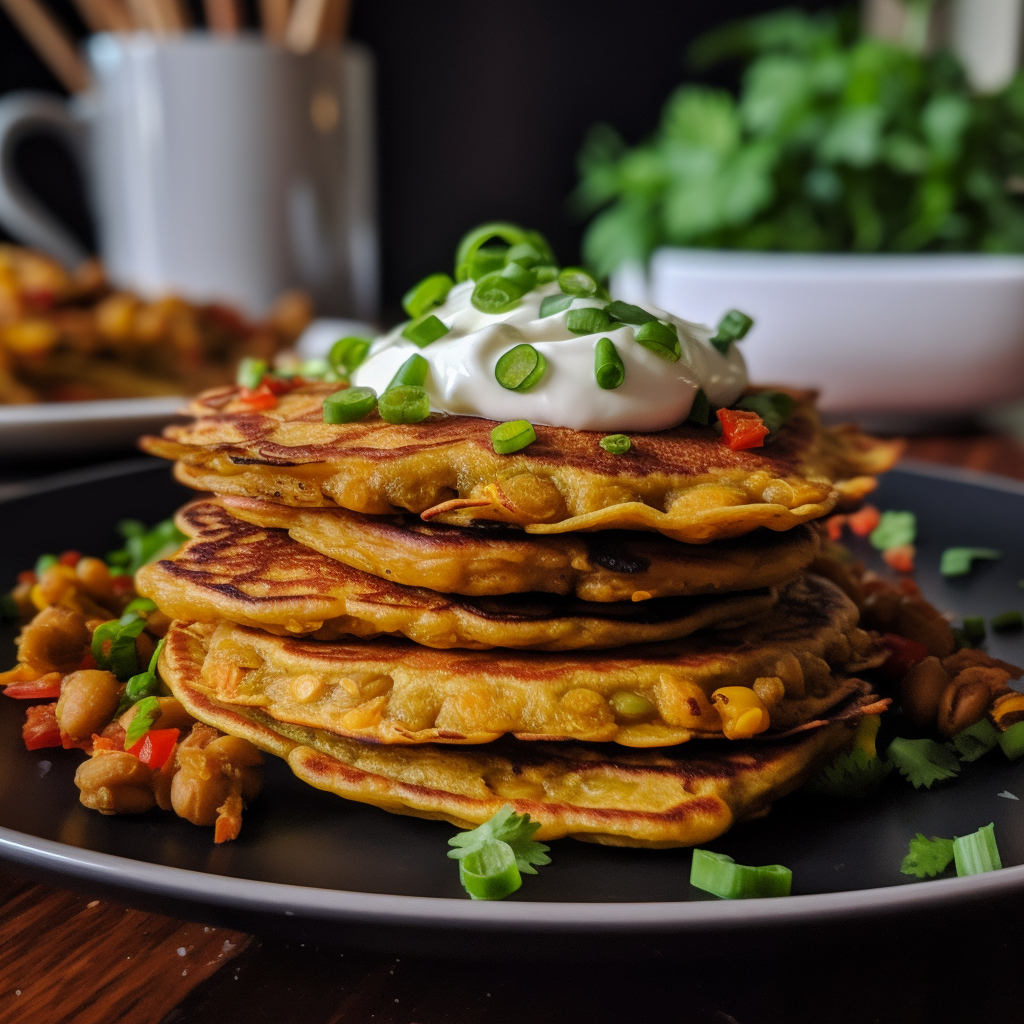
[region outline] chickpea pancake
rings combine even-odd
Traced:
[[[145,565],[135,577],[139,593],[151,599],[170,617],[213,622],[222,618],[278,634],[308,635],[318,640],[397,634],[432,648],[527,648],[543,650],[593,649],[678,638],[711,626],[744,622],[769,612],[776,600],[775,590],[767,589],[715,596],[668,597],[639,602],[590,603],[573,598],[540,593],[477,598],[440,594],[426,588],[407,586],[366,573],[300,545],[283,530],[263,528],[241,521],[213,502],[197,501],[180,510],[175,523],[190,538],[173,557]]]
[[[323,423],[323,401],[337,385],[307,384],[279,397],[274,408],[258,411],[238,409],[236,388],[215,389],[200,396],[191,404],[192,422],[165,427],[162,437],[144,437],[139,444],[151,454],[175,460],[178,480],[199,490],[263,499],[303,508],[340,507],[367,514],[416,513],[426,520],[464,526],[479,520],[513,523],[540,534],[613,529],[651,530],[690,544],[743,535],[759,527],[783,531],[856,503],[875,487],[875,475],[891,467],[900,454],[900,443],[875,440],[852,427],[824,428],[816,416],[811,393],[794,392],[795,409],[765,446],[732,451],[712,428],[686,424],[662,432],[632,434],[630,451],[614,455],[600,447],[601,432],[536,425],[536,441],[511,455],[496,455],[490,437],[496,422],[473,416],[433,413],[421,422],[391,424],[373,412],[360,421],[336,424]]]
[[[707,743],[678,750],[628,750],[616,746],[579,743],[525,743],[510,738],[480,747],[453,747],[434,744],[411,747],[363,743],[326,731],[276,720],[263,709],[222,703],[204,687],[201,674],[211,627],[179,624],[172,629],[160,668],[176,696],[195,718],[285,759],[298,778],[322,790],[398,813],[443,820],[465,829],[485,822],[507,803],[541,824],[536,840],[570,837],[611,845],[665,847],[697,845],[714,839],[736,822],[766,815],[773,801],[791,791],[853,742],[855,727],[866,711],[857,699],[835,710],[820,726],[774,742]]]
[[[279,636],[229,622],[197,624],[188,628],[203,636],[202,668],[195,684],[223,704],[261,708],[278,721],[329,731],[343,737],[384,744],[482,744],[512,733],[519,739],[609,741],[636,747],[676,745],[697,738],[742,738],[762,732],[777,735],[820,721],[833,706],[866,688],[853,674],[880,663],[887,654],[857,624],[857,609],[836,586],[810,575],[789,586],[770,615],[731,630],[709,631],[668,643],[565,653],[449,650],[442,652],[395,639],[325,643]],[[726,691],[725,707],[717,692]]]
[[[791,579],[810,564],[821,547],[816,528],[805,524],[781,533],[760,529],[744,536],[710,545],[686,545],[655,533],[611,531],[543,536],[528,535],[519,527],[483,521],[465,528],[424,521],[412,516],[371,516],[338,508],[303,508],[248,498],[227,496],[220,502],[232,515],[254,525],[287,530],[296,542],[355,568],[399,583],[470,596],[488,596],[535,591],[575,596],[584,601],[609,602],[750,590],[773,586]]]

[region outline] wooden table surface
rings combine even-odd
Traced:
[[[829,1024],[879,1022],[934,1024],[945,1020],[1008,1024],[1022,1021],[1020,949],[1024,948],[1024,902],[979,908],[969,916],[915,919],[904,928],[874,932],[871,925],[783,933],[745,948],[711,954],[698,947],[684,957],[634,961],[627,954],[603,964],[532,962],[513,940],[503,961],[486,963],[387,956],[297,942],[287,943],[117,906],[89,895],[36,884],[0,871],[0,1024],[263,1024],[336,1024],[505,1024],[671,1022],[682,1024]],[[916,438],[908,447],[910,456],[1024,478],[1024,446],[1004,436]]]

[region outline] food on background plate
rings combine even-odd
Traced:
[[[90,260],[72,273],[38,252],[0,244],[0,404],[178,395],[185,395],[234,379],[236,366],[242,358],[272,359],[276,353],[292,345],[312,317],[308,299],[299,293],[284,294],[262,323],[250,322],[236,310],[216,303],[194,304],[173,295],[151,300],[110,287],[98,262]]]
[[[752,321],[734,310],[713,331],[647,307],[614,302],[585,270],[557,267],[543,238],[512,225],[493,223],[467,235],[456,254],[456,279],[433,274],[405,296],[410,321],[377,340],[342,338],[330,353],[334,383],[273,374],[263,363],[243,367],[244,385],[212,389],[191,403],[192,421],[141,441],[146,451],[174,460],[178,480],[212,493],[179,511],[182,544],[133,565],[148,625],[105,625],[122,651],[126,628],[167,633],[149,698],[170,700],[210,731],[205,747],[246,742],[219,777],[231,780],[229,821],[255,786],[253,747],[285,758],[297,777],[318,787],[395,811],[481,827],[459,869],[476,884],[539,863],[515,856],[516,835],[573,836],[616,845],[689,845],[706,842],[813,777],[819,788],[870,788],[889,770],[874,748],[880,717],[895,695],[918,710],[922,729],[968,729],[986,720],[997,733],[1024,717],[1024,700],[1005,685],[1011,674],[979,651],[959,651],[949,624],[907,580],[892,586],[856,566],[817,522],[837,513],[856,530],[883,521],[858,506],[899,455],[899,444],[819,424],[810,394],[748,386],[738,344]],[[911,748],[898,767],[917,783],[944,777],[931,749]],[[41,667],[22,656],[24,682]],[[172,745],[163,764],[178,765],[182,755]],[[92,758],[106,756],[99,731]]]

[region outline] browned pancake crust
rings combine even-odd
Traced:
[[[820,426],[809,394],[800,393],[796,411],[764,448],[732,452],[710,427],[683,426],[656,433],[631,435],[632,447],[626,455],[613,455],[600,448],[601,433],[538,425],[536,442],[513,455],[495,455],[489,436],[495,422],[474,417],[434,414],[420,424],[387,424],[374,413],[357,423],[330,425],[322,422],[322,401],[335,385],[308,385],[280,398],[277,408],[262,413],[228,412],[236,392],[222,389],[200,396],[190,408],[196,417],[190,424],[168,426],[162,438],[144,437],[140,443],[150,453],[178,461],[177,478],[201,490],[260,498],[303,507],[339,506],[371,515],[405,510],[461,526],[480,519],[517,523],[539,534],[598,529],[649,529],[694,544],[743,534],[762,525],[779,531],[828,514],[840,500],[858,501],[875,486],[873,476],[891,467],[899,453],[899,444],[876,441],[850,427],[831,431]]]
[[[574,595],[582,600],[604,602],[749,590],[781,584],[807,567],[819,551],[819,535],[816,528],[806,524],[781,533],[762,530],[710,545],[687,545],[653,533],[608,530],[581,534],[531,535],[516,527],[486,521],[468,528],[424,521],[411,516],[371,516],[338,508],[303,508],[250,498],[229,496],[220,500],[232,515],[259,526],[286,529],[297,542],[356,568],[407,585],[424,586],[439,592],[486,596],[536,591]]]
[[[774,592],[766,589],[726,595],[659,598],[642,602],[591,603],[544,593],[476,598],[442,594],[420,587],[410,587],[360,571],[301,545],[282,530],[263,528],[241,521],[213,502],[197,501],[180,510],[175,522],[191,538],[174,557],[145,565],[136,575],[136,588],[171,617],[211,622],[224,619],[281,634],[310,635],[319,640],[398,634],[429,647],[483,649],[495,646],[544,650],[591,649],[678,638],[708,627],[745,621],[768,612],[776,601]]]
[[[861,716],[856,707],[841,710],[831,724],[773,743],[709,743],[679,751],[629,751],[617,746],[574,743],[527,744],[510,739],[483,747],[397,747],[361,743],[319,731],[277,722],[258,709],[226,707],[198,688],[201,641],[185,630],[172,633],[160,667],[174,694],[196,718],[285,759],[298,778],[320,789],[394,812],[447,821],[461,828],[482,824],[507,803],[542,824],[537,839],[550,840],[568,836],[611,845],[662,847],[697,845],[714,839],[736,822],[765,815],[774,801],[799,786],[811,774],[852,742],[855,724]]]

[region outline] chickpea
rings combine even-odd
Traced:
[[[928,729],[934,726],[938,713],[940,701],[951,680],[937,657],[929,656],[913,667],[900,682],[900,704],[912,722],[921,729]]]
[[[98,558],[90,557],[82,557],[75,568],[75,573],[82,587],[94,597],[100,600],[107,600],[112,596],[111,581],[109,571],[105,563]]]
[[[40,592],[48,605],[57,605],[68,595],[74,591],[77,578],[74,569],[62,564],[57,564],[50,567],[43,572],[39,580]]]
[[[19,660],[42,674],[55,671],[64,674],[76,670],[88,650],[91,639],[82,614],[63,607],[48,607],[39,613],[23,630],[17,642],[19,650]]]
[[[151,636],[145,630],[136,637],[135,645],[138,662],[141,672],[147,668],[155,650],[155,644]]]
[[[75,774],[75,782],[80,791],[80,801],[85,806],[105,814],[132,813],[143,813],[151,809],[156,803],[152,782],[153,771],[132,755],[122,751],[112,751],[99,754],[80,764]]]
[[[98,670],[79,670],[68,675],[64,678],[56,710],[56,717],[61,729],[75,740],[87,740],[95,733],[101,732],[113,717],[122,691],[121,686],[112,672]]]
[[[231,788],[230,780],[220,770],[219,760],[214,756],[210,757],[201,749],[182,747],[178,753],[179,770],[174,776],[171,786],[171,800],[174,811],[180,816],[198,825],[212,825],[216,822],[218,809],[226,800]]]

